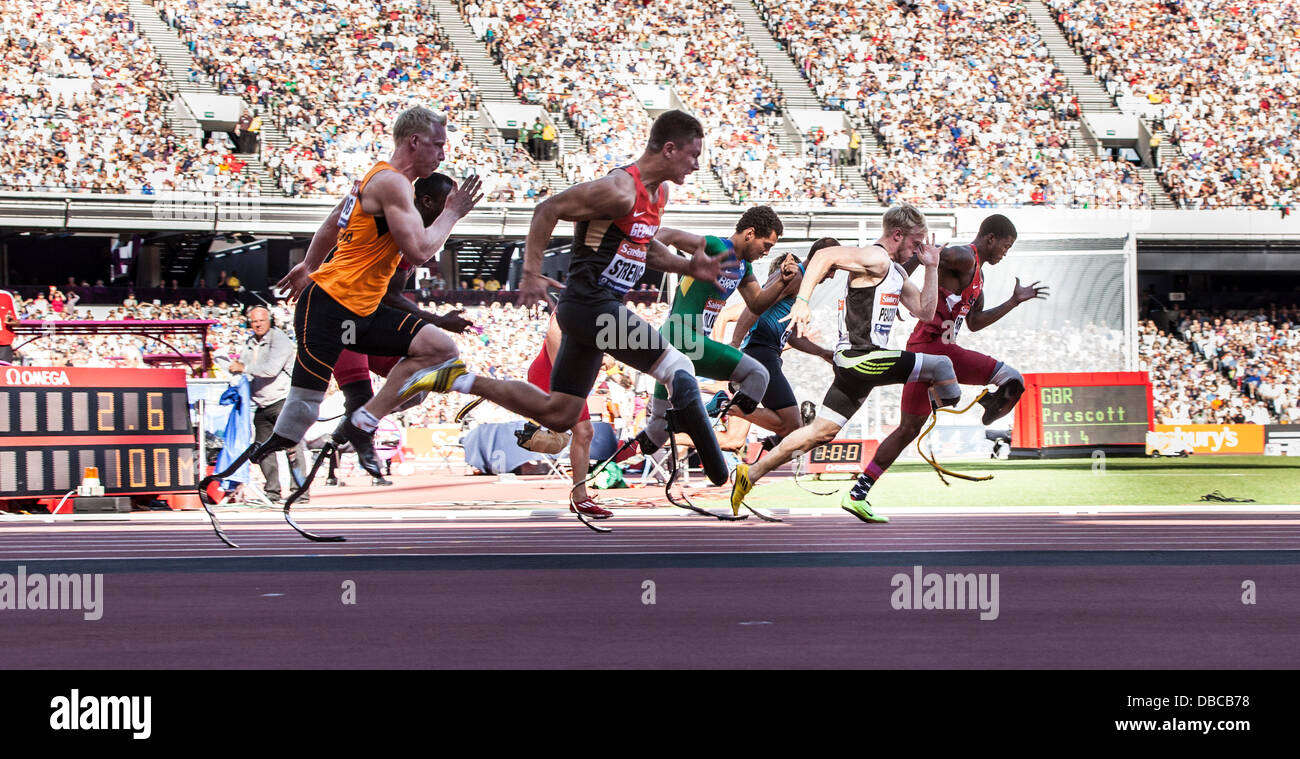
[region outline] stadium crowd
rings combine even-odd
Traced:
[[[560,157],[567,180],[587,180],[634,159],[651,122],[636,87],[667,85],[704,124],[706,133],[703,161],[737,201],[781,203],[819,201],[831,205],[856,201],[856,195],[827,162],[812,155],[787,154],[775,136],[783,126],[779,113],[783,104],[779,88],[767,75],[730,3],[696,4],[678,0],[649,4],[624,0],[613,4],[591,0],[576,0],[557,7],[506,0],[460,0],[461,14],[479,37],[483,38],[522,98],[543,105],[566,120],[580,135],[583,146],[567,146]],[[691,179],[673,194],[687,202],[704,197],[697,183]]]
[[[225,94],[241,96],[264,114],[287,141],[263,140],[262,158],[280,190],[290,196],[340,195],[369,167],[392,151],[387,127],[407,106],[424,105],[453,115],[477,108],[478,98],[472,79],[434,19],[419,1],[329,3],[329,13],[320,13],[316,4],[295,0],[250,3],[219,0],[156,0],[160,18],[178,30],[205,75]],[[449,134],[449,159],[458,181],[471,166],[494,184],[485,188],[491,201],[507,202],[544,196],[550,188],[526,155],[507,154],[468,133],[463,125]]]
[[[463,18],[485,43],[522,100],[546,107],[553,117],[563,118],[579,135],[582,145],[565,144],[557,158],[562,175],[570,182],[589,181],[635,159],[640,141],[649,130],[650,118],[631,88],[631,76],[626,70],[629,62],[610,59],[630,57],[634,51],[614,48],[608,42],[622,38],[620,29],[608,23],[619,15],[611,9],[597,9],[592,2],[576,2],[559,11],[544,7],[531,8],[487,0],[481,5],[473,1],[459,3]],[[680,200],[694,200],[704,196],[696,181],[690,177],[685,185],[673,188],[673,195]],[[606,36],[597,38],[597,29]]]
[[[208,332],[208,345],[215,355],[223,355],[241,341],[240,328],[243,323],[242,308],[238,303],[199,302],[182,300],[173,304],[139,301],[131,294],[121,306],[97,307],[79,305],[76,295],[66,296],[62,290],[51,287],[48,295],[43,293],[19,304],[19,319],[46,321],[152,321],[209,319],[217,322]],[[172,348],[149,338],[124,335],[56,335],[35,340],[17,351],[23,363],[42,366],[113,367],[132,368],[152,365],[145,357],[169,357],[174,355]],[[183,354],[201,354],[203,347],[197,336],[170,336],[168,342]]]
[[[146,321],[204,319],[217,321],[208,331],[208,346],[215,362],[210,376],[229,379],[228,365],[243,350],[250,330],[244,307],[240,304],[180,300],[176,303],[141,302],[132,293],[119,305],[80,306],[78,296],[69,289],[53,287],[28,300],[18,298],[18,319],[44,321],[85,320],[112,321]],[[452,335],[466,364],[475,371],[497,378],[526,380],[528,365],[539,351],[547,329],[547,314],[506,301],[477,306],[448,302],[419,304],[427,310],[441,315],[460,308],[475,327],[465,333]],[[27,365],[134,368],[152,365],[147,357],[168,357],[174,353],[170,348],[146,337],[126,335],[58,335],[35,340],[17,350],[18,361]],[[616,418],[618,430],[630,427],[634,414],[645,405],[632,402],[638,390],[648,393],[650,381],[630,369],[608,361],[596,388],[596,405],[607,404],[606,419]],[[403,424],[420,426],[450,422],[466,398],[455,394],[434,395],[423,405],[402,414]],[[282,300],[271,306],[272,324],[294,338],[292,307]],[[668,303],[630,304],[637,314],[658,325],[667,317]],[[184,354],[199,354],[203,349],[196,338],[176,336],[168,341]],[[508,412],[490,406],[475,414],[479,421],[502,421],[513,418]]]
[[[1199,388],[1182,383],[1180,389],[1191,395],[1191,412],[1209,413],[1214,422],[1220,422],[1227,418],[1263,423],[1270,421],[1300,422],[1300,309],[1294,307],[1249,312],[1233,311],[1214,315],[1196,311],[1182,314],[1174,328],[1193,360],[1194,380],[1209,373],[1210,380]],[[1199,393],[1200,405],[1194,403]]]
[[[1300,11],[1294,3],[1277,0],[1257,0],[1247,4],[1226,0],[1050,0],[1060,26],[1113,95],[1145,98],[1169,135],[1174,154],[1161,162],[1160,175],[1172,198],[1183,208],[1216,208],[1221,207],[1288,208],[1296,201],[1300,175],[1294,147],[1300,140],[1300,124],[1293,106],[1300,86],[1295,75],[1300,56],[1293,32],[1300,24]]]
[[[6,70],[0,81],[0,187],[152,194],[181,191],[258,194],[258,181],[243,170],[245,166],[220,142],[174,133],[168,123],[169,99],[163,69],[145,36],[136,32],[125,3],[109,0],[85,3],[74,0],[0,0],[0,57]]]
[[[975,205],[979,206],[1044,205],[1072,207],[1143,207],[1151,205],[1137,172],[1124,163],[1096,158],[1072,147],[1070,133],[1078,118],[1078,106],[1021,3],[986,0],[900,5],[890,3],[864,4],[840,0],[757,0],[772,32],[798,63],[818,94],[871,125],[886,153],[866,160],[863,170],[884,204],[902,201],[934,206]]]
[[[589,180],[634,157],[649,124],[642,88],[668,86],[709,130],[702,162],[733,201],[841,205],[862,202],[836,167],[856,164],[885,204],[904,200],[934,206],[1146,207],[1151,204],[1137,171],[1124,162],[1092,156],[1072,145],[1079,107],[1019,0],[865,4],[839,0],[758,0],[767,24],[830,108],[841,107],[877,136],[885,153],[861,156],[838,135],[809,139],[807,153],[781,149],[782,93],[765,71],[731,3],[574,0],[559,7],[520,0],[457,0],[462,16],[487,44],[522,98],[545,106],[579,132],[556,156],[565,182]],[[196,59],[190,77],[245,100],[264,124],[259,156],[278,190],[289,195],[337,195],[390,148],[383,124],[417,101],[459,115],[476,108],[479,96],[466,68],[422,0],[344,2],[340,0],[151,0],[159,16],[176,30]],[[1290,32],[1300,20],[1295,4],[1264,0],[1245,5],[1225,0],[1048,0],[1062,29],[1113,95],[1144,98],[1169,139],[1157,174],[1182,208],[1250,207],[1290,209],[1298,199],[1296,69],[1300,53]],[[159,58],[121,0],[0,0],[0,54],[7,69],[0,86],[0,186],[148,194],[179,192],[259,194],[259,180],[222,133],[208,139],[174,132],[169,123],[172,96]],[[452,149],[453,171],[491,177],[488,200],[514,203],[544,197],[552,190],[529,154],[465,126]],[[706,200],[698,176],[674,192],[679,202]]]

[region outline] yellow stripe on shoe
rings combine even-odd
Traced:
[[[404,401],[419,392],[433,392],[444,393],[449,392],[455,379],[468,373],[464,363],[458,359],[453,359],[438,365],[421,370],[412,375],[403,386],[399,394],[399,402]]]
[[[737,465],[735,472],[735,481],[732,489],[730,502],[733,510],[733,515],[739,515],[740,509],[745,497],[753,488],[753,484],[749,477],[749,465],[742,463]]]

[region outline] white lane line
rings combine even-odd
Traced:
[[[591,553],[544,552],[540,553],[474,553],[452,554],[366,554],[364,558],[410,558],[414,556],[445,558],[450,556],[483,558],[546,557],[571,557],[601,555]],[[852,554],[900,553],[917,554],[964,552],[960,549],[934,549],[898,551],[893,549],[821,551],[796,550],[792,551],[749,551],[727,552],[736,555],[799,555],[811,553]],[[59,561],[93,560],[98,561],[157,561],[170,559],[240,557],[231,553],[213,553],[207,557],[183,556],[114,557],[79,556],[75,557],[52,557],[40,560]],[[1277,549],[1246,547],[1228,548],[1168,548],[1165,552],[1187,553],[1208,552],[1272,552]],[[672,556],[717,555],[716,551],[651,552],[643,551],[627,551],[608,555],[631,556]],[[1105,553],[1113,552],[1138,553],[1150,551],[1148,547],[1111,549],[1107,548],[1090,549],[1090,552]],[[278,558],[303,558],[297,554],[244,554],[245,558],[273,559]],[[993,550],[966,551],[972,553],[1002,553],[1006,551]],[[340,553],[338,557],[357,558]],[[327,555],[319,558],[334,558]],[[273,567],[265,571],[275,571]]]
[[[432,553],[416,551],[391,555],[438,557],[494,555],[518,556],[541,555],[574,555],[593,556],[643,553],[685,555],[700,553],[717,554],[880,552],[986,551],[1037,550],[1049,551],[1072,550],[1102,551],[1117,550],[1273,550],[1300,551],[1300,546],[1289,544],[1279,548],[1261,547],[1257,542],[1211,541],[1184,540],[1153,544],[1147,541],[1120,540],[1103,542],[1089,542],[1063,549],[1059,544],[1040,541],[924,543],[924,549],[901,545],[857,546],[857,550],[841,551],[838,544],[810,546],[773,546],[765,550],[734,551],[722,546],[696,546],[697,550],[687,551],[675,550],[674,544],[654,545],[639,544],[625,546],[641,550],[608,550],[619,547],[606,546],[604,551],[520,553],[505,551],[485,554],[473,552],[454,552]],[[74,558],[60,554],[76,554],[83,558],[118,560],[165,558],[151,555],[128,557],[117,555],[92,557],[92,554],[121,554],[114,550],[49,549],[35,552],[19,557],[5,557],[9,561]],[[266,555],[254,552],[224,553],[211,547],[189,548],[147,549],[144,554],[163,552],[175,558],[193,558],[196,552],[229,558],[260,558]],[[392,545],[358,546],[347,552],[321,554],[316,546],[275,546],[275,550],[297,550],[296,557],[305,553],[322,558],[334,558],[392,549]],[[1120,547],[1136,546],[1130,549]]]
[[[887,514],[927,516],[936,515],[1051,514],[1087,512],[1102,514],[1131,513],[1233,513],[1222,504],[1184,504],[1180,505],[1094,505],[951,506],[886,506],[879,510]],[[393,521],[398,519],[473,520],[502,520],[515,521],[552,517],[563,520],[571,518],[567,510],[551,508],[531,509],[399,509],[390,514],[386,509],[348,507],[342,511],[314,509],[300,509],[293,512],[298,519],[326,521],[351,520]],[[143,524],[208,523],[202,512],[185,511],[166,514],[151,512],[146,520],[125,518],[121,515],[72,514],[48,515],[0,514],[0,524],[120,523],[138,525]],[[256,513],[239,510],[217,510],[218,517],[225,522],[271,522],[283,520],[279,510]],[[686,517],[681,509],[669,507],[634,508],[613,507],[615,514],[621,517],[654,518],[664,516]],[[1244,504],[1250,513],[1300,513],[1300,504]],[[789,512],[791,516],[826,516],[840,514],[838,507],[797,507]],[[724,504],[705,508],[723,508]]]

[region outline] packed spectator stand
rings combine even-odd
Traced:
[[[487,44],[522,98],[545,106],[577,131],[585,144],[564,153],[565,177],[574,182],[589,179],[635,158],[651,120],[633,88],[637,85],[667,85],[704,124],[706,133],[703,165],[707,165],[735,201],[743,202],[843,204],[860,201],[851,187],[837,177],[828,162],[813,155],[788,154],[779,142],[781,92],[764,70],[730,2],[694,4],[679,0],[660,3],[620,2],[612,10],[608,3],[586,0],[554,8],[530,3],[468,0],[460,5],[464,18]],[[693,180],[676,196],[688,202],[701,196]]]
[[[1048,0],[1061,27],[1113,95],[1146,98],[1169,137],[1174,155],[1160,165],[1162,181],[1177,204],[1184,208],[1289,208],[1295,201],[1300,168],[1294,151],[1300,134],[1294,103],[1300,84],[1295,74],[1300,58],[1295,31],[1300,24],[1300,12],[1294,3],[1272,0],[1241,3],[1230,0]]]
[[[1151,371],[1158,419],[1165,423],[1300,423],[1300,309],[1293,307],[1250,311],[1232,311],[1216,314],[1195,311],[1174,314],[1171,332],[1163,332],[1151,321],[1141,324],[1142,368]]]
[[[665,86],[707,125],[703,166],[733,201],[842,206],[865,202],[836,171],[845,165],[862,172],[882,202],[909,201],[932,207],[968,206],[1145,207],[1152,205],[1135,166],[1093,155],[1076,139],[1079,105],[1020,0],[941,0],[933,4],[757,0],[767,25],[829,109],[843,109],[884,151],[862,151],[862,135],[845,129],[784,139],[783,95],[760,61],[731,0],[713,4],[575,1],[561,6],[520,0],[458,0],[459,12],[501,66],[522,101],[542,105],[578,133],[555,155],[562,182],[588,180],[634,158],[651,120],[636,87]],[[480,105],[473,81],[425,0],[310,3],[296,0],[152,0],[153,11],[177,33],[196,61],[191,76],[241,98],[276,138],[257,143],[259,165],[250,166],[223,132],[203,138],[176,132],[170,87],[159,57],[122,0],[0,0],[0,44],[7,70],[0,85],[0,162],[4,188],[152,194],[175,192],[259,194],[263,169],[276,190],[290,196],[338,195],[390,147],[385,125],[414,102],[448,111],[454,125]],[[1277,0],[1240,5],[1224,0],[1049,0],[1059,25],[1113,96],[1146,98],[1168,143],[1158,175],[1174,201],[1184,208],[1289,208],[1296,201],[1295,119],[1296,9]],[[479,118],[466,117],[452,134],[447,173],[486,177],[489,202],[532,202],[554,191],[537,164],[548,156],[485,134]],[[676,202],[704,201],[706,194],[697,176],[674,192]]]
[[[195,290],[175,291],[172,297],[145,300],[132,289],[119,304],[103,305],[102,296],[109,289],[66,285],[62,287],[34,288],[36,295],[19,299],[19,319],[30,321],[84,320],[141,322],[208,319],[216,322],[208,331],[208,346],[215,360],[211,377],[229,379],[228,364],[242,350],[249,331],[245,305],[235,300],[192,299]],[[546,312],[516,306],[517,292],[454,291],[433,302],[420,303],[424,309],[441,314],[462,308],[475,328],[453,336],[463,360],[476,371],[498,378],[525,380],[529,362],[539,353],[547,328]],[[135,368],[153,365],[149,357],[175,353],[200,354],[203,346],[194,339],[169,340],[167,345],[136,335],[55,335],[20,343],[17,360],[25,365]],[[635,387],[646,392],[650,381],[609,360],[593,393],[598,400],[607,400],[611,411],[605,413],[621,431],[633,425],[635,412],[645,406],[634,401]],[[420,407],[402,413],[400,421],[409,427],[449,423],[466,398],[456,394],[433,395]],[[653,324],[661,324],[668,314],[668,303],[655,301],[648,292],[630,307]],[[273,324],[294,338],[292,307],[281,299],[270,306]],[[479,420],[506,420],[514,417],[494,407],[480,411]],[[501,296],[480,298],[486,303],[474,305],[475,296]],[[101,304],[89,307],[82,300]]]
[[[147,39],[137,31],[124,3],[113,0],[0,0],[0,51],[5,69],[0,85],[0,189],[152,194],[170,192],[258,194],[257,181],[223,141],[175,134],[169,124],[168,99],[162,67]]]
[[[936,207],[1042,205],[1073,207],[1143,207],[1151,205],[1135,169],[1125,163],[1097,158],[1071,145],[1070,131],[1080,115],[1064,79],[1020,2],[985,0],[909,5],[886,3],[865,4],[840,0],[759,1],[773,35],[785,45],[819,94],[869,124],[886,151],[870,157],[863,168],[884,203],[903,201]]]
[[[416,104],[449,112],[455,127],[455,115],[477,106],[473,83],[436,22],[417,0],[331,4],[329,13],[317,13],[311,4],[290,1],[230,3],[222,0],[156,0],[160,16],[180,33],[204,73],[224,94],[237,95],[256,108],[289,140],[285,149],[265,142],[261,157],[282,193],[292,196],[340,195],[373,163],[392,152],[388,126],[402,110]],[[464,124],[449,134],[449,162],[441,168],[459,180],[472,171],[485,178],[487,199],[497,202],[523,202],[546,194],[550,189],[532,163],[518,155],[479,144]]]

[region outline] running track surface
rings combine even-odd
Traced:
[[[104,573],[103,619],[87,622],[80,611],[0,610],[9,645],[0,652],[0,668],[390,668],[459,667],[1275,668],[1300,666],[1293,621],[1300,606],[1300,513],[902,514],[887,525],[864,525],[846,515],[791,516],[786,523],[722,523],[703,517],[622,511],[603,536],[559,516],[437,518],[415,511],[329,513],[304,510],[296,515],[305,528],[349,538],[338,544],[308,543],[271,513],[222,515],[239,550],[223,547],[204,522],[134,515],[121,521],[0,521],[0,573]],[[923,572],[998,574],[998,618],[981,621],[979,610],[897,610],[891,604],[894,577],[919,565]],[[1256,604],[1243,604],[1244,581],[1255,584]],[[355,584],[355,604],[342,603],[347,582]]]

